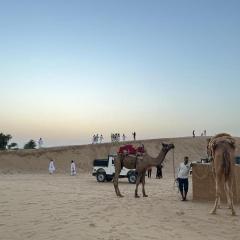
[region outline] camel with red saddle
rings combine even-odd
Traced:
[[[135,151],[135,154],[131,154],[131,150],[129,151],[124,151],[126,150],[120,148],[120,150],[115,160],[115,173],[113,181],[115,191],[117,196],[119,197],[123,197],[123,196],[120,192],[118,185],[118,181],[120,173],[123,167],[125,167],[129,169],[136,169],[137,176],[135,192],[135,197],[137,198],[139,197],[138,192],[138,187],[141,181],[142,185],[142,189],[143,197],[148,197],[148,196],[145,191],[145,175],[148,168],[153,166],[157,166],[161,164],[163,162],[168,151],[174,148],[174,144],[166,144],[162,143],[162,148],[160,152],[156,158],[151,157],[146,151],[143,152],[142,148],[139,148],[139,149]],[[134,153],[134,149],[132,152]]]

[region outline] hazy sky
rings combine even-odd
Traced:
[[[240,92],[240,1],[203,0],[199,1],[123,0],[108,0],[82,1],[78,0],[0,1],[0,81],[1,91],[0,132],[11,134],[20,146],[31,138],[35,140],[42,136],[47,146],[88,143],[94,133],[102,133],[107,141],[111,132],[125,133],[130,140],[132,131],[137,132],[137,138],[151,138],[184,136],[191,135],[193,128],[199,135],[205,128],[209,134],[225,131],[240,136],[240,114],[239,110]]]

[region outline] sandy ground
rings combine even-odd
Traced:
[[[112,183],[97,183],[94,177],[85,173],[74,177],[62,174],[52,176],[45,174],[28,174],[0,175],[0,240],[47,239],[65,239],[102,239],[106,240],[115,239],[194,239],[239,239],[240,216],[232,217],[229,210],[224,206],[219,211],[217,215],[211,215],[207,212],[213,207],[211,203],[192,202],[191,187],[188,202],[181,202],[178,194],[173,185],[173,177],[165,175],[163,179],[147,179],[146,188],[149,197],[137,199],[133,198],[135,185],[128,184],[126,179],[120,179],[120,191],[126,196],[122,198],[116,198]],[[238,215],[240,214],[239,207],[236,207]]]

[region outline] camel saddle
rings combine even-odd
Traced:
[[[144,147],[143,145],[136,148],[132,147],[134,146],[130,144],[122,146],[119,149],[118,154],[127,155],[143,155],[144,151],[145,153]]]

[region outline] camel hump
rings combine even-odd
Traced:
[[[226,133],[218,133],[220,134],[216,134],[213,138],[226,137],[232,137],[230,134]]]
[[[217,147],[224,143],[225,143],[229,144],[235,151],[236,146],[236,142],[234,138],[229,134],[225,133],[221,133],[214,136],[210,139],[207,147],[208,151],[212,157]]]

